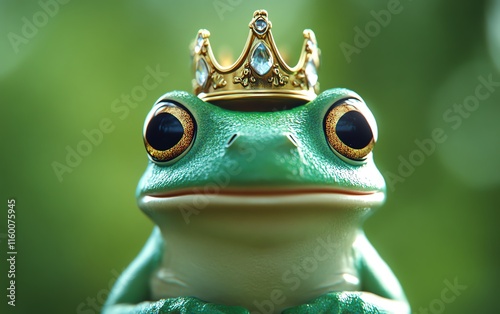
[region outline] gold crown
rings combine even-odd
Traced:
[[[319,51],[313,30],[306,29],[303,33],[305,39],[299,61],[295,67],[291,67],[285,63],[277,48],[271,31],[272,25],[268,18],[268,13],[264,10],[259,10],[254,12],[253,18],[249,25],[250,29],[245,48],[235,63],[227,67],[221,66],[215,58],[209,42],[210,32],[203,29],[199,31],[194,43],[192,52],[195,77],[193,81],[194,93],[204,101],[213,102],[219,102],[227,100],[260,98],[258,100],[293,99],[302,102],[307,102],[313,100],[319,91],[319,87],[317,70],[319,66]]]

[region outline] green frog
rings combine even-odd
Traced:
[[[285,110],[262,112],[245,112],[229,110],[213,105],[185,92],[173,92],[165,95],[156,103],[146,120],[144,135],[150,162],[138,186],[137,193],[139,207],[157,224],[141,253],[118,280],[105,307],[105,313],[249,313],[377,313],[381,312],[407,313],[409,309],[403,292],[396,278],[365,237],[361,227],[363,222],[385,200],[385,182],[373,161],[372,150],[378,134],[375,120],[363,100],[354,92],[344,89],[332,89],[324,92],[308,104]]]
[[[209,31],[200,30],[193,49],[195,95],[180,91],[167,93],[156,102],[146,118],[143,134],[145,148],[150,161],[137,187],[138,206],[156,225],[142,251],[117,281],[103,309],[105,314],[140,313],[243,313],[261,314],[282,313],[409,313],[409,307],[399,282],[362,232],[363,221],[385,201],[385,181],[374,164],[372,151],[378,136],[376,121],[362,98],[352,91],[340,88],[327,90],[318,95],[319,50],[312,30],[304,30],[304,45],[298,65],[292,68],[283,61],[275,45],[267,12],[262,9],[254,13],[245,50],[233,65],[224,68],[215,60],[209,44]]]

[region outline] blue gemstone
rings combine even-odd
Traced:
[[[198,34],[198,36],[196,40],[196,48],[198,51],[201,50],[202,47],[204,42],[204,38],[203,38],[202,34]]]
[[[259,34],[263,34],[264,32],[267,28],[267,23],[264,19],[260,18],[255,21],[255,28]]]
[[[199,59],[197,63],[195,77],[196,75],[196,80],[199,86],[204,86],[207,80],[208,76],[208,67],[204,59]]]
[[[309,86],[309,87],[313,87],[317,84],[318,80],[318,76],[316,68],[312,59],[310,59],[307,63],[305,70],[305,74],[306,74]]]
[[[250,65],[255,71],[255,72],[261,76],[269,72],[271,68],[273,63],[273,59],[270,51],[268,47],[261,41],[258,45],[256,45],[251,55]]]

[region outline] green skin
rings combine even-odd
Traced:
[[[362,165],[350,163],[333,152],[325,137],[322,122],[332,103],[344,98],[361,98],[353,92],[345,89],[332,89],[324,92],[308,104],[288,110],[264,112],[243,112],[227,110],[205,102],[190,94],[183,92],[170,92],[158,100],[172,100],[182,104],[192,114],[197,126],[196,136],[192,145],[185,154],[166,164],[160,164],[150,161],[137,189],[139,204],[148,216],[153,216],[141,201],[148,195],[168,194],[173,195],[178,191],[196,188],[198,192],[231,164],[239,165],[238,172],[231,175],[229,182],[221,188],[220,194],[233,189],[265,189],[271,191],[277,187],[291,190],[309,188],[330,188],[334,190],[385,194],[385,183],[370,154]],[[360,278],[360,291],[330,291],[304,304],[285,309],[282,313],[409,313],[410,309],[403,291],[395,276],[365,237],[360,225],[352,227],[359,229],[354,248],[356,252],[355,264]],[[166,243],[159,228],[155,227],[143,250],[120,277],[111,292],[103,310],[105,314],[139,313],[251,313],[247,308],[206,302],[193,296],[182,296],[156,300],[152,299],[151,277],[161,262]],[[182,213],[185,220],[203,219],[203,212],[186,212]],[[237,149],[228,149],[227,141],[236,133],[247,136],[238,137]],[[294,134],[297,148],[285,143],[283,134]]]

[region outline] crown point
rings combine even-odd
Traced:
[[[253,17],[255,18],[261,16],[265,17],[267,20],[268,14],[269,13],[265,10],[256,10],[255,12],[254,10],[254,14]]]
[[[271,27],[271,23],[268,19],[268,16],[267,11],[263,10],[258,10],[260,11],[255,11],[254,16],[251,22],[250,22],[249,26],[253,31],[257,37],[262,39],[267,34]]]

